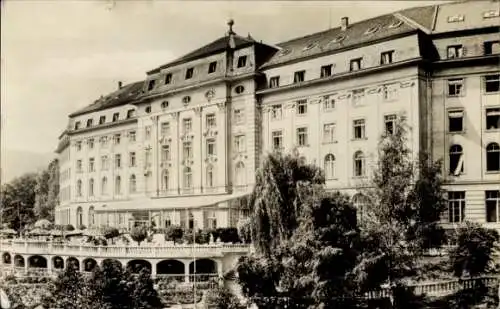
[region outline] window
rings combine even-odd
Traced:
[[[207,156],[215,156],[216,154],[216,144],[215,139],[207,139],[206,144],[207,150]]]
[[[130,131],[128,134],[129,142],[133,143],[134,142],[136,141],[136,132],[134,131]]]
[[[335,139],[335,124],[333,123],[328,123],[323,125],[323,143],[334,143]]]
[[[209,65],[208,71],[209,75],[210,73],[214,73],[216,70],[217,66],[217,62],[211,62]]]
[[[463,79],[461,78],[459,79],[449,79],[448,82],[448,96],[461,96],[463,93]]]
[[[361,151],[357,151],[354,155],[354,176],[357,177],[361,177],[365,175],[365,159],[364,155]]]
[[[385,133],[387,135],[391,135],[395,133],[396,123],[397,116],[395,115],[386,115],[385,117],[384,115]]]
[[[464,127],[463,126],[463,111],[449,111],[448,114],[448,132],[452,133],[455,132],[463,132]]]
[[[212,113],[206,115],[206,127],[210,129],[211,128],[216,128],[216,115]]]
[[[121,168],[121,154],[115,154],[115,168]]]
[[[361,69],[362,63],[362,58],[356,58],[358,59],[354,59],[350,60],[350,70],[351,72],[356,71]]]
[[[150,114],[152,110],[151,106],[146,106],[145,109],[145,113],[149,114],[149,112]]]
[[[135,116],[135,110],[133,109],[129,109],[127,112],[127,119],[129,119]]]
[[[101,125],[105,123],[106,117],[107,116],[100,116],[99,120],[99,124]]]
[[[192,171],[190,167],[184,167],[183,176],[184,176],[183,179],[184,180],[183,185],[184,189],[188,189],[192,188],[193,185],[192,180]]]
[[[160,106],[162,110],[165,110],[167,107],[168,109],[169,103],[168,101],[162,101],[161,104],[161,106]]]
[[[107,177],[103,177],[101,183],[101,194],[103,195],[107,195]]]
[[[324,65],[326,66],[322,66],[321,69],[320,77],[323,78],[328,77],[332,75],[332,65]]]
[[[244,122],[244,113],[243,109],[235,109],[234,111],[234,115],[235,123],[238,124],[243,124]]]
[[[324,161],[324,165],[325,177],[327,180],[330,179],[334,179],[335,175],[335,158],[333,154],[327,154],[325,157]]]
[[[243,93],[245,89],[244,86],[240,85],[239,84],[236,88],[235,86],[235,91],[238,95],[239,94]]]
[[[192,159],[193,157],[192,149],[192,145],[191,142],[184,142],[183,145],[183,158],[184,160],[188,159]]]
[[[94,196],[94,180],[92,177],[89,181],[89,196]]]
[[[236,179],[236,185],[238,186],[242,186],[246,184],[245,166],[243,162],[238,162],[236,165],[235,171]]]
[[[83,211],[81,207],[78,207],[77,212],[77,228],[78,228],[83,225]]]
[[[497,172],[500,171],[500,148],[499,144],[495,143],[491,143],[487,145],[486,150],[486,170],[489,171],[493,171]]]
[[[170,161],[171,157],[170,156],[170,146],[168,145],[163,145],[162,147],[161,154],[161,158],[162,162],[165,162]]]
[[[302,128],[297,128],[297,142],[298,146],[308,146],[308,141],[307,128],[305,127],[300,127]]]
[[[75,122],[74,130],[75,129],[76,130],[80,129],[81,123],[82,122],[79,121]]]
[[[214,211],[208,211],[207,214],[206,219],[207,217],[207,228],[210,229],[216,229],[217,227],[217,223],[216,212]]]
[[[352,91],[352,102],[355,107],[360,106],[363,104],[363,98],[365,94],[365,93],[364,89],[358,89]]]
[[[151,138],[151,130],[152,132],[151,126],[146,126],[145,129],[145,140],[150,140]]]
[[[121,194],[121,178],[120,176],[116,176],[115,181],[115,194]]]
[[[88,145],[89,149],[93,149],[94,147],[94,138],[90,138],[88,141]]]
[[[353,124],[354,130],[354,139],[364,139],[365,137],[365,120],[363,119],[356,119],[358,120],[354,120]]]
[[[130,152],[129,155],[129,163],[130,167],[135,167],[136,165],[136,153],[134,152]]]
[[[239,56],[238,59],[237,67],[240,68],[245,67],[246,65],[247,60],[247,56],[245,55],[243,56]]]
[[[87,129],[88,128],[93,126],[93,119],[88,119],[86,125]]]
[[[453,45],[447,47],[447,58],[450,59],[458,58],[463,57],[463,46],[461,45]]]
[[[101,156],[101,169],[103,170],[107,170],[109,169],[109,165],[108,156],[104,155],[105,156]]]
[[[76,171],[78,172],[82,172],[82,160],[77,160],[76,163]]]
[[[189,68],[186,70],[185,79],[189,79],[193,77],[194,72],[194,68]]]
[[[148,82],[148,86],[147,90],[150,91],[154,89],[155,87],[156,82],[155,80],[151,80]]]
[[[130,177],[129,184],[129,192],[132,193],[136,193],[137,189],[136,182],[136,177],[135,175],[131,175]]]
[[[449,174],[452,175],[457,176],[464,172],[464,164],[463,151],[461,146],[459,145],[453,145],[450,147],[449,154]]]
[[[89,172],[94,172],[95,170],[95,159],[93,158],[89,158]]]
[[[243,135],[237,135],[239,136],[235,136],[234,144],[235,146],[235,150],[237,153],[241,153],[245,152],[246,149],[245,144],[245,136]]]
[[[500,129],[500,108],[490,108],[486,109],[486,130],[495,130]]]
[[[115,134],[113,140],[114,140],[114,144],[116,145],[120,144],[121,140],[121,135],[119,134]]]
[[[190,118],[187,118],[183,119],[183,133],[186,134],[191,132],[192,130],[192,119]]]
[[[184,105],[186,105],[190,103],[191,99],[191,98],[190,96],[186,96],[182,98],[182,101]]]
[[[277,105],[273,105],[271,109],[271,119],[274,120],[281,120],[282,118],[282,105],[280,104],[275,104]]]
[[[119,120],[119,113],[114,113],[113,116],[112,121],[115,122]]]
[[[170,123],[168,122],[162,122],[160,128],[161,126],[161,135],[164,136],[170,136],[171,132],[170,131]]]
[[[500,53],[500,41],[491,41],[489,42],[484,42],[484,55],[489,55],[496,54]]]
[[[457,192],[448,192],[448,216],[449,222],[454,223],[462,222],[464,220],[465,214],[465,192],[461,191],[463,192],[455,191]]]
[[[169,188],[169,174],[168,170],[163,170],[162,175],[162,186],[163,190],[167,191]]]
[[[208,165],[207,167],[206,176],[206,186],[210,188],[213,187],[214,187],[214,169],[212,165]]]
[[[77,180],[77,187],[76,192],[77,190],[77,196],[80,197],[82,196],[82,182],[81,180]]]
[[[499,222],[499,218],[500,196],[500,191],[496,190],[497,191],[487,191],[485,192],[486,198],[485,202],[486,206],[486,210],[487,222]]]
[[[294,81],[292,82],[297,83],[304,82],[305,78],[305,70],[301,70],[303,71],[298,71],[294,73]]]
[[[170,84],[172,80],[172,73],[167,73],[165,76],[165,84]]]
[[[364,195],[357,193],[359,194],[354,195],[353,199],[352,200],[354,208],[356,209],[357,215],[358,220],[362,221],[366,219],[367,212],[367,208],[369,205],[369,199]]]
[[[485,92],[488,93],[496,92],[500,91],[500,74],[496,74],[494,75],[488,75],[484,77],[485,85]]]
[[[282,131],[273,131],[272,134],[272,144],[273,150],[281,150],[283,146],[283,135]]]
[[[271,77],[269,81],[269,88],[278,88],[279,86],[280,77],[278,76],[273,76],[275,77]]]
[[[394,51],[386,51],[388,52],[383,52],[381,53],[380,64],[383,65],[389,64],[393,62],[393,57]]]
[[[297,114],[302,115],[307,113],[307,100],[303,99],[296,102],[297,106],[296,108],[297,112]]]
[[[106,148],[108,144],[108,137],[106,136],[102,136],[101,138],[100,136],[99,142],[100,140],[100,144],[102,148]]]
[[[323,110],[326,111],[330,111],[334,109],[335,107],[335,100],[333,97],[329,96],[324,96],[323,99]]]

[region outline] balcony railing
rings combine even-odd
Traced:
[[[106,246],[99,246],[83,244],[57,243],[43,241],[23,240],[1,241],[0,246],[1,251],[11,252],[15,254],[39,254],[84,256],[105,257],[141,257],[150,258],[183,257],[195,255],[199,258],[206,257],[217,257],[229,253],[246,254],[250,252],[250,246],[243,244],[226,244],[222,243],[210,244],[184,244],[153,246],[149,245],[137,246],[110,245]]]

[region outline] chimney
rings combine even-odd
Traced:
[[[344,31],[348,28],[349,24],[348,17],[342,17],[341,20],[341,30]]]
[[[123,85],[122,81],[118,81],[118,89],[121,89]]]

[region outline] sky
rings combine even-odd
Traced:
[[[410,7],[439,3],[435,1],[260,1],[211,1],[121,0],[81,1],[3,0],[1,4],[1,147],[2,176],[5,182],[35,165],[45,165],[52,156],[60,134],[66,126],[68,114],[92,103],[95,99],[116,89],[119,80],[127,83],[143,79],[147,71],[183,55],[224,35],[228,28],[226,23],[230,17],[235,20],[234,31],[241,35],[251,34],[253,38],[271,44],[339,26],[341,17],[346,16],[353,22]]]

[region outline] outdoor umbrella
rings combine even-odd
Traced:
[[[68,231],[64,232],[64,236],[75,236],[82,235],[83,233],[83,231],[79,230],[74,230],[72,231]]]
[[[40,228],[35,228],[27,233],[28,235],[37,236],[46,236],[51,235],[51,232]]]
[[[34,225],[35,228],[49,229],[52,225],[52,224],[49,220],[45,219],[41,219],[37,221],[36,221]]]
[[[8,229],[2,229],[0,230],[0,234],[5,235],[14,235],[18,233],[15,230],[7,228]]]
[[[104,234],[98,229],[85,229],[82,234],[86,236],[92,236],[94,237],[101,236]]]

